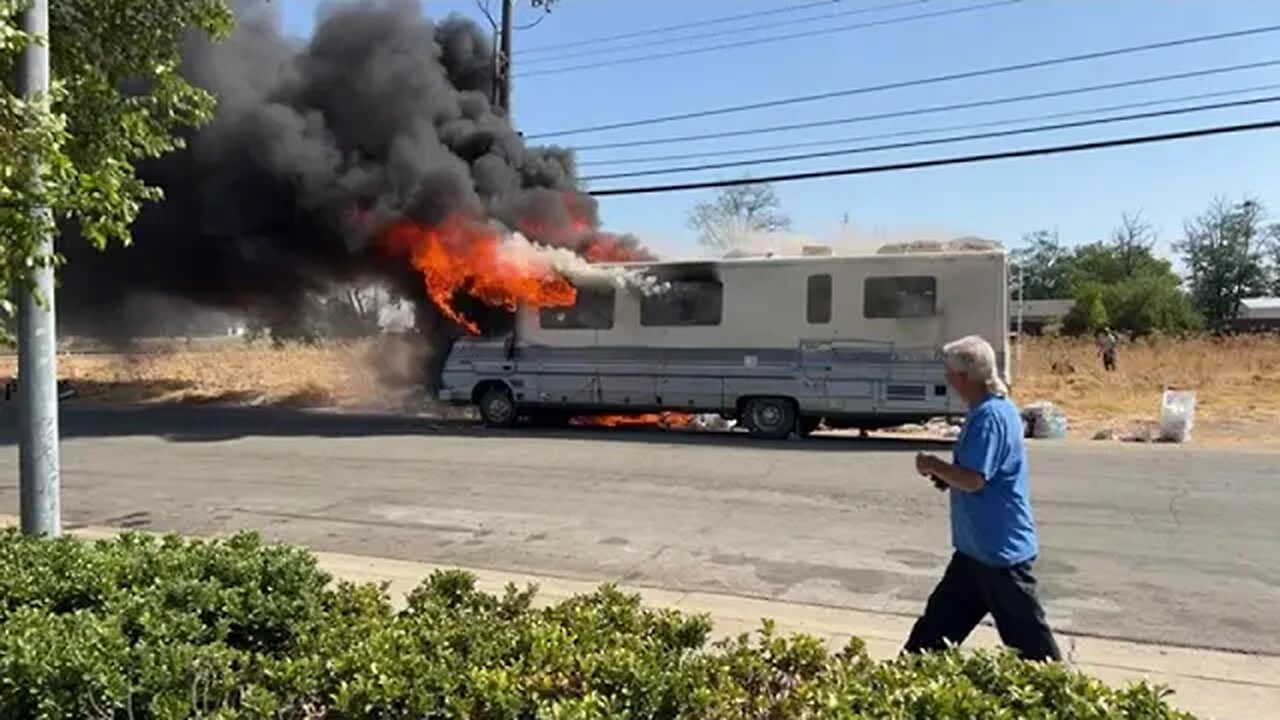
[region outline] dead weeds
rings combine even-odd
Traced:
[[[1020,377],[1015,372],[1014,393],[1020,403],[1049,399],[1063,409],[1068,416],[1073,437],[1091,437],[1103,429],[1122,433],[1130,426],[1154,420],[1159,415],[1161,396],[1165,389],[1195,390],[1197,405],[1193,439],[1217,443],[1280,444],[1280,336],[1260,335],[1222,338],[1148,339],[1120,345],[1116,371],[1106,373],[1094,344],[1085,340],[1058,338],[1027,338],[1023,345]]]
[[[1057,338],[1027,338],[1023,343],[1020,368],[1015,367],[1014,394],[1020,404],[1049,399],[1063,409],[1069,417],[1072,437],[1088,438],[1105,429],[1122,434],[1127,427],[1157,418],[1164,388],[1193,389],[1197,394],[1197,414],[1193,437],[1199,443],[1239,443],[1280,445],[1280,336],[1247,336],[1234,338],[1158,339],[1137,341],[1120,346],[1117,371],[1105,373],[1093,343],[1084,340]],[[422,382],[428,359],[426,349],[409,337],[389,337],[356,343],[274,349],[264,344],[227,343],[134,354],[66,354],[59,358],[59,375],[75,389],[77,400],[120,403],[223,403],[395,410],[420,409],[428,405]],[[0,358],[0,378],[12,377],[16,370],[14,357]]]

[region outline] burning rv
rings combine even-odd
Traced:
[[[571,307],[519,307],[514,332],[504,338],[465,338],[457,342],[446,359],[439,392],[442,401],[476,406],[488,426],[508,426],[523,420],[561,422],[577,415],[669,412],[722,414],[765,439],[809,434],[822,422],[831,427],[878,429],[963,413],[963,405],[947,388],[939,349],[946,340],[969,334],[982,335],[997,348],[1001,370],[1007,379],[1007,256],[1000,249],[946,249],[849,256],[749,257],[700,262],[654,262],[614,265],[654,280],[644,288],[603,284],[579,288]]]

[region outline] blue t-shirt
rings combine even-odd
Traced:
[[[1037,532],[1029,501],[1027,463],[1020,415],[1014,404],[1004,397],[990,396],[970,410],[954,450],[954,464],[984,475],[986,485],[975,494],[953,489],[949,490],[953,546],[957,551],[992,567],[1007,567],[1033,559],[1038,553]]]

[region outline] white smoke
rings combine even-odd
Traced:
[[[637,269],[618,265],[593,264],[570,249],[545,245],[533,242],[518,232],[503,233],[500,249],[504,260],[520,271],[529,273],[550,271],[565,278],[577,287],[602,287],[607,286],[635,291],[647,295],[663,291],[668,285]]]
[[[866,228],[846,223],[811,235],[787,231],[771,232],[743,231],[735,234],[728,250],[712,252],[712,256],[725,258],[746,257],[799,257],[814,248],[828,249],[834,255],[862,255],[891,252],[954,250],[977,249],[981,246],[990,246],[992,242],[967,234],[939,228],[923,227],[907,227],[898,229]]]

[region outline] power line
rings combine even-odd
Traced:
[[[1071,117],[1082,116],[1213,98],[1235,96],[1256,92],[1280,89],[1280,83],[1276,83],[1227,90],[1187,95],[1077,110],[1009,118],[985,122],[938,126],[843,138],[787,143],[753,147],[671,154],[665,155],[577,162],[579,167],[642,164],[750,154],[861,142],[1003,126]]]
[[[775,21],[733,28],[731,32],[737,34],[752,32],[759,30],[776,30],[784,27],[854,16],[865,15],[888,10],[895,10],[918,5],[928,4],[933,0],[900,0],[896,2],[842,10],[814,16],[780,21]],[[652,40],[618,46],[595,48],[566,53],[558,53],[551,56],[524,59],[521,64],[553,62],[561,60],[656,47],[677,43],[711,39],[722,39],[728,31],[724,30]],[[820,4],[828,6],[838,5],[838,0],[827,0]],[[557,48],[544,46],[544,50]],[[777,13],[776,9],[766,14]]]
[[[603,174],[581,178],[582,183],[602,180],[703,171],[808,160],[891,150],[905,149],[1039,133],[1180,115],[1217,110],[1245,107],[1280,102],[1280,95],[1266,97],[1115,116],[1089,120],[1082,120],[1008,130],[950,136],[926,140],[893,143],[845,149],[787,155],[757,159],[725,162]]]
[[[872,28],[985,10],[1019,3],[1023,0],[995,0],[981,5],[971,5],[887,19],[747,40],[742,40],[695,48],[610,60],[603,60],[518,73],[518,77],[535,77],[630,64],[655,60],[682,57],[744,47],[754,47],[765,44]]]
[[[617,34],[529,48],[518,54],[534,53],[617,41],[697,27],[702,27],[730,23],[735,21],[790,13],[823,6],[829,6],[841,0],[817,0],[812,2],[761,11],[756,11],[734,15],[689,22]]]
[[[935,114],[954,111],[975,109],[1128,88],[1276,66],[1280,66],[1280,58],[1263,61],[1195,70],[1177,73],[1015,95],[889,111],[847,117],[782,124],[751,128],[574,146],[577,152],[682,143],[703,140],[714,140],[856,124],[882,120]]]
[[[1082,152],[1102,149],[1149,144],[1220,135],[1241,133],[1280,128],[1280,119],[1259,122],[1216,126],[1157,134],[1135,136],[1071,144],[912,161],[870,166],[859,166],[839,169],[782,174],[755,178],[741,178],[644,186],[608,188],[588,191],[590,195],[598,197],[650,194],[729,187],[760,183],[780,183],[824,178],[871,174],[946,166],[972,164],[999,160]]]
[[[1105,58],[1270,33],[1280,31],[1280,25],[1267,25],[1232,31],[1187,37],[1178,39],[1006,65],[833,91],[703,110],[562,130],[527,134],[527,138],[534,139],[599,132],[723,115],[884,91],[929,85]]]

